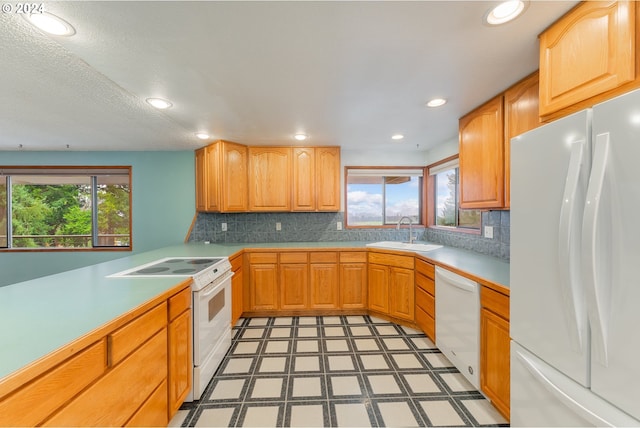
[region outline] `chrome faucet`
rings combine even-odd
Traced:
[[[402,216],[398,221],[396,228],[398,230],[400,230],[400,226],[403,220],[406,219],[409,221],[409,238],[408,243],[411,244],[414,242],[415,238],[413,235],[412,230],[412,222],[411,218],[407,216]]]

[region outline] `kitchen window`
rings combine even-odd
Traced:
[[[481,224],[481,210],[464,210],[459,208],[459,167],[458,156],[444,160],[429,167],[430,192],[430,199],[433,203],[433,211],[429,219],[429,225],[438,227],[455,228],[462,230],[474,231],[479,231]]]
[[[420,167],[401,168],[381,167],[346,167],[345,177],[346,187],[346,227],[382,227],[395,225],[404,216],[409,216],[414,224],[423,224],[422,204],[424,168]]]
[[[63,250],[112,249],[129,250],[131,246],[131,167],[0,167],[0,247],[16,250]]]

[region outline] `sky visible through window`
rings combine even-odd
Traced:
[[[352,225],[380,225],[384,223],[395,223],[403,216],[410,216],[414,218],[415,222],[419,222],[420,190],[420,177],[411,177],[409,181],[399,184],[386,184],[386,191],[382,190],[384,185],[381,177],[379,183],[371,184],[355,184],[351,183],[347,185],[348,223]],[[386,221],[383,223],[383,203],[385,203]]]

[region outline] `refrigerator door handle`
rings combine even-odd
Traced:
[[[585,420],[590,422],[597,427],[609,427],[620,426],[616,423],[613,423],[604,419],[584,405],[579,402],[579,399],[573,398],[570,392],[575,390],[577,384],[571,385],[573,381],[564,375],[555,373],[553,369],[537,362],[532,358],[512,348],[512,352],[515,352],[515,356],[522,365],[527,369],[534,379],[538,382],[563,405]],[[589,391],[578,386],[584,392]]]
[[[583,193],[580,193],[580,180],[583,168],[585,141],[575,141],[572,146],[568,170],[564,190],[560,215],[558,239],[558,256],[561,292],[565,309],[564,313],[572,346],[575,351],[583,352],[583,340],[582,333],[585,329],[585,320],[579,316],[583,309],[579,272],[579,250],[577,240],[579,231],[574,230],[574,226],[579,219],[574,218],[580,213],[576,206],[582,202]]]
[[[596,136],[591,174],[589,180],[585,205],[582,230],[583,239],[582,252],[583,279],[585,286],[585,293],[588,317],[591,324],[593,351],[593,358],[603,366],[608,367],[607,342],[607,314],[610,289],[602,283],[598,266],[599,255],[607,254],[607,248],[603,250],[598,241],[598,219],[601,209],[605,175],[609,156],[610,134],[604,133]]]

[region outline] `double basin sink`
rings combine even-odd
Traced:
[[[431,251],[437,249],[442,248],[442,245],[430,244],[424,243],[420,243],[412,242],[414,243],[391,241],[381,241],[365,245],[368,247],[394,249],[410,251],[424,252]]]

